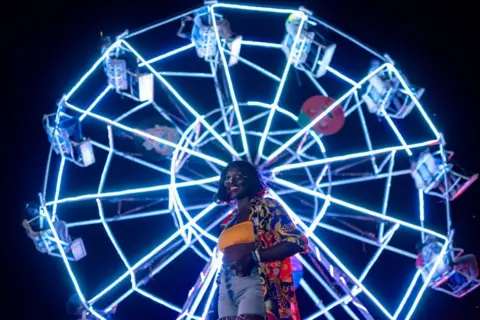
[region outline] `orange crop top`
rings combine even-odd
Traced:
[[[255,241],[254,231],[253,229],[253,225],[251,221],[247,221],[235,225],[224,230],[220,235],[218,242],[218,247],[221,252],[224,252],[225,249],[230,246],[243,243],[251,243]]]

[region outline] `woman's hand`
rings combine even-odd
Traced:
[[[249,276],[252,270],[256,263],[255,262],[252,255],[252,251],[235,262],[235,263],[230,267],[236,271],[236,275],[242,277]]]

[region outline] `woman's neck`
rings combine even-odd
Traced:
[[[241,211],[250,206],[250,198],[246,197],[238,200],[237,201],[237,206],[239,211]]]

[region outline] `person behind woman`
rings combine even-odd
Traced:
[[[218,192],[215,197],[216,203],[236,205],[236,210],[221,224],[224,229],[219,238],[218,243],[219,250],[223,253],[223,266],[217,281],[219,285],[218,311],[220,320],[237,320],[244,319],[255,320],[300,319],[295,295],[290,257],[300,252],[306,252],[308,240],[297,228],[289,216],[277,201],[263,197],[265,193],[265,187],[255,167],[246,161],[234,161],[228,165],[222,173]]]

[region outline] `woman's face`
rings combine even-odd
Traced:
[[[236,168],[231,168],[227,173],[225,177],[224,186],[228,194],[230,199],[240,199],[246,196],[246,177],[241,171]]]

